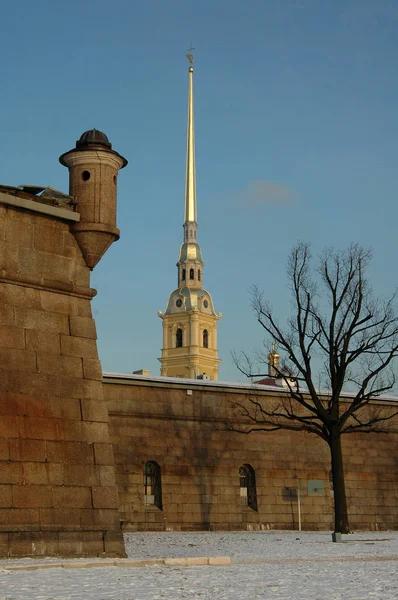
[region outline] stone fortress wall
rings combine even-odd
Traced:
[[[231,402],[243,400],[254,393],[252,389],[220,383],[131,376],[113,376],[109,374],[104,377],[104,393],[110,417],[110,435],[114,451],[120,503],[120,516],[124,530],[299,529],[297,488],[300,487],[301,526],[307,530],[333,529],[333,494],[330,484],[330,462],[328,445],[314,435],[286,431],[260,432],[247,435],[223,430],[225,424],[231,416]],[[343,437],[343,446],[350,525],[353,530],[397,529],[398,525],[398,418],[389,434],[348,434]],[[161,471],[162,508],[153,505],[145,506],[144,489],[144,469],[147,461],[156,461]],[[257,511],[241,503],[239,470],[242,465],[250,465],[254,469],[257,497]],[[265,389],[257,395],[263,401],[276,392]],[[396,411],[396,405],[386,403],[386,410]]]
[[[117,235],[114,224],[116,219],[115,202],[112,216],[100,210],[101,203],[112,203],[116,197],[115,172],[121,163],[121,158],[109,175],[98,168],[99,177],[109,177],[109,185],[99,185],[91,159],[75,168],[73,176],[87,184],[84,207],[69,197],[49,188],[39,196],[40,189],[0,186],[0,518],[0,556],[47,555],[124,555],[124,543],[120,528],[113,453],[109,438],[107,408],[103,397],[102,374],[97,350],[96,333],[90,302],[96,291],[90,288],[90,270]],[[87,150],[97,164],[107,161],[107,153],[115,162],[115,155],[95,133],[89,139],[82,137],[78,156],[80,161]],[[108,222],[102,222],[94,216],[103,214]]]

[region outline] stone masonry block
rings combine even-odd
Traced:
[[[97,339],[96,329],[94,320],[92,318],[76,316],[71,315],[69,318],[70,322],[70,330],[71,336],[75,336],[85,338],[93,339]]]
[[[23,480],[23,468],[21,463],[3,462],[0,463],[0,483],[7,484],[21,484]]]
[[[2,243],[5,239],[5,228],[7,217],[7,209],[4,205],[0,206],[0,240]]]
[[[45,442],[42,440],[38,440],[18,438],[14,439],[10,439],[9,442],[10,460],[15,461],[32,461],[44,462],[46,458],[46,453]]]
[[[23,483],[29,485],[46,485],[49,483],[48,478],[48,465],[44,463],[32,462],[24,462],[23,468],[24,470],[24,476]]]
[[[41,305],[41,309],[53,313],[59,313],[63,314],[67,317],[72,314],[80,314],[80,310],[85,306],[85,301],[83,301],[79,298],[72,296],[67,293],[61,294],[41,290],[40,293]]]
[[[83,542],[78,532],[74,531],[75,532],[59,532],[59,551],[60,555],[65,556],[80,555],[84,555],[83,550]],[[76,564],[81,564],[80,562]]]
[[[46,530],[56,530],[63,529],[65,525],[65,511],[61,509],[48,508],[44,508],[39,510],[39,517],[41,529]],[[78,526],[80,522],[80,518],[77,522]],[[79,509],[77,512],[80,513]]]
[[[83,358],[83,374],[85,379],[102,380],[102,371],[101,364],[99,359],[93,358]]]
[[[194,566],[207,565],[208,563],[208,558],[206,557],[187,557],[187,566]]]
[[[100,484],[103,486],[114,486],[116,485],[115,476],[115,471],[113,466],[100,466],[102,467],[97,467],[99,468],[100,478]]]
[[[83,377],[82,359],[78,357],[68,356],[62,356],[55,354],[37,352],[37,371],[40,373],[60,373],[63,377],[79,378]]]
[[[36,223],[34,228],[33,237],[33,245],[34,249],[43,252],[54,254],[61,254],[63,245],[63,232],[54,228],[53,224],[44,224]]]
[[[55,441],[47,441],[46,444],[48,461],[69,464],[94,464],[94,457],[93,446],[91,443],[87,443],[72,441],[61,441],[57,440]]]
[[[81,509],[81,524],[88,529],[95,529],[118,530],[120,526],[119,520],[120,518],[118,510],[112,509],[92,509],[88,510]]]
[[[8,438],[19,437],[21,425],[21,418],[17,416],[3,415],[0,420],[0,436]]]
[[[4,369],[15,371],[25,371],[36,372],[36,357],[35,352],[31,351],[12,348],[8,348],[0,346],[0,363]],[[1,345],[1,338],[0,343]]]
[[[71,259],[63,256],[59,256],[49,253],[43,252],[36,254],[41,255],[42,263],[42,276],[47,279],[58,281],[65,283],[72,283],[74,276],[74,268],[75,262]]]
[[[40,508],[51,507],[53,502],[52,497],[51,488],[45,485],[12,485],[12,500],[14,508]]]
[[[62,485],[65,483],[64,478],[64,465],[60,463],[46,463],[46,468],[49,485]]]
[[[0,270],[7,275],[18,271],[18,258],[19,250],[16,245],[10,245],[0,240]]]
[[[100,471],[98,466],[92,465],[73,465],[69,464],[64,466],[64,480],[66,485],[73,486],[77,486],[82,484],[83,481],[86,486],[100,485]]]
[[[225,556],[223,557],[209,557],[209,563],[208,561],[209,566],[230,566],[231,562],[230,558]]]
[[[37,530],[39,523],[39,510],[35,509],[27,509],[23,508],[19,509],[13,508],[0,509],[0,531],[23,531],[28,532]]]
[[[98,358],[97,346],[95,340],[83,337],[79,337],[62,335],[61,338],[61,345],[62,353],[66,355],[90,358]]]
[[[71,434],[67,431],[71,429],[70,423],[76,423],[73,421],[69,421],[58,419],[46,418],[42,418],[27,418],[22,421],[21,428],[21,436],[33,439],[50,440],[65,439]]]
[[[30,418],[68,418],[81,419],[80,402],[76,399],[69,399],[56,397],[50,398],[37,395],[31,395],[13,392],[0,393],[0,414],[14,414],[24,416],[26,420]],[[25,431],[24,419],[20,424]]]
[[[99,556],[103,555],[104,551],[104,547],[103,534],[101,531],[95,532],[85,532],[78,533],[77,538],[81,544],[81,549],[78,553],[84,556],[91,555],[95,555]],[[72,554],[76,555],[75,544],[72,548]],[[60,533],[60,538],[64,534]],[[60,540],[60,549],[61,547],[61,538]]]
[[[107,531],[104,536],[105,552],[106,554],[122,556],[126,556],[124,548],[123,536],[120,530],[119,531]],[[116,529],[115,525],[112,529]]]
[[[25,331],[26,339],[26,349],[31,350],[40,351],[44,353],[61,354],[60,335],[57,333],[52,333],[45,331],[27,330]]]
[[[58,534],[52,532],[48,533],[35,531],[30,533],[22,532],[16,533],[16,532],[9,535],[9,557],[35,556],[47,556],[53,554],[58,554]]]
[[[9,389],[8,384],[8,372],[4,369],[0,368],[0,394],[4,394]]]
[[[94,446],[95,463],[101,465],[114,465],[114,460],[113,449],[112,444],[108,443],[95,443]]]
[[[4,508],[5,507],[10,507],[12,506],[12,502],[11,487],[10,485],[0,485],[0,507]]]
[[[23,329],[15,327],[9,326],[0,326],[0,345],[5,348],[14,348],[25,349],[25,334]]]
[[[51,508],[49,509],[40,509],[39,513],[40,515],[40,524],[42,529],[47,530],[58,530],[61,528],[65,530],[73,530],[71,531],[79,530],[82,524],[81,521],[81,513],[86,511],[79,509],[67,509],[63,508],[55,509]],[[92,510],[88,510],[88,512],[92,512]]]
[[[13,307],[20,307],[32,309],[42,309],[40,298],[40,291],[36,289],[19,285],[5,284],[0,285],[0,306],[2,303],[10,305]]]
[[[0,438],[0,461],[4,460],[8,460],[10,456],[8,439],[6,438]],[[107,464],[113,464],[111,463],[104,463]]]
[[[0,556],[3,557],[8,557],[8,547],[9,539],[7,531],[2,533],[0,533]]]
[[[13,307],[18,306],[25,308],[41,309],[40,296],[40,291],[33,288],[9,284],[3,283],[5,284],[0,285],[0,303],[8,304]]]
[[[43,253],[36,252],[30,248],[19,248],[18,259],[18,273],[31,278],[39,279],[42,277],[43,263]]]
[[[92,380],[74,379],[63,377],[58,377],[59,385],[62,397],[71,398],[81,398],[98,399],[103,401],[102,385],[101,381]]]
[[[62,398],[56,398],[49,400],[50,408],[47,415],[56,418],[77,420],[81,420],[81,411],[80,402],[78,399]]]
[[[187,566],[187,558],[165,558],[164,561],[165,566],[171,566],[176,567]]]
[[[0,325],[3,325],[10,326],[14,325],[14,315],[12,306],[6,304],[0,303]]]
[[[91,487],[61,486],[53,488],[53,504],[54,508],[91,508],[92,504]]]
[[[111,487],[106,487],[103,486],[99,487],[92,487],[93,500],[93,504],[94,508],[101,508],[118,509],[118,499],[117,488],[113,486]]]
[[[15,322],[16,326],[40,331],[69,334],[69,323],[67,315],[51,312],[46,312],[38,310],[15,307]]]
[[[97,400],[92,400],[85,398],[81,399],[81,404],[83,420],[87,421],[91,421],[108,422],[108,413],[107,408],[105,402]]]
[[[80,265],[76,264],[75,269],[75,283],[77,286],[88,287],[90,286],[90,272],[89,268],[85,265]]]
[[[32,219],[30,222],[12,218],[12,214],[6,219],[5,226],[5,241],[10,245],[17,245],[21,248],[31,249],[33,244],[34,223]]]
[[[79,434],[80,436],[80,441],[93,442],[97,442],[108,441],[109,439],[108,423],[98,422],[83,422],[79,424],[80,426]]]

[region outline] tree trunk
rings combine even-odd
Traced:
[[[334,532],[349,533],[349,527],[347,505],[345,486],[344,471],[340,430],[338,426],[332,426],[331,433],[328,440],[331,454],[332,476],[334,495],[334,513],[335,519]]]

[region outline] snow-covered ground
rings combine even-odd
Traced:
[[[8,571],[3,568],[11,564],[35,564],[30,558],[19,561],[0,561],[0,600],[65,600],[69,599],[100,600],[213,600],[262,599],[355,600],[375,598],[386,600],[398,600],[398,532],[374,532],[343,536],[344,544],[332,543],[330,533],[272,532],[135,533],[126,535],[126,546],[130,559],[213,556],[231,556],[231,567],[146,567],[136,568],[106,567],[91,569],[54,569],[30,571]],[[53,564],[55,559],[47,559]]]

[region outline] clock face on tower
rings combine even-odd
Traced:
[[[176,300],[176,304],[177,308],[180,308],[182,305],[182,300],[183,299],[179,298]]]

